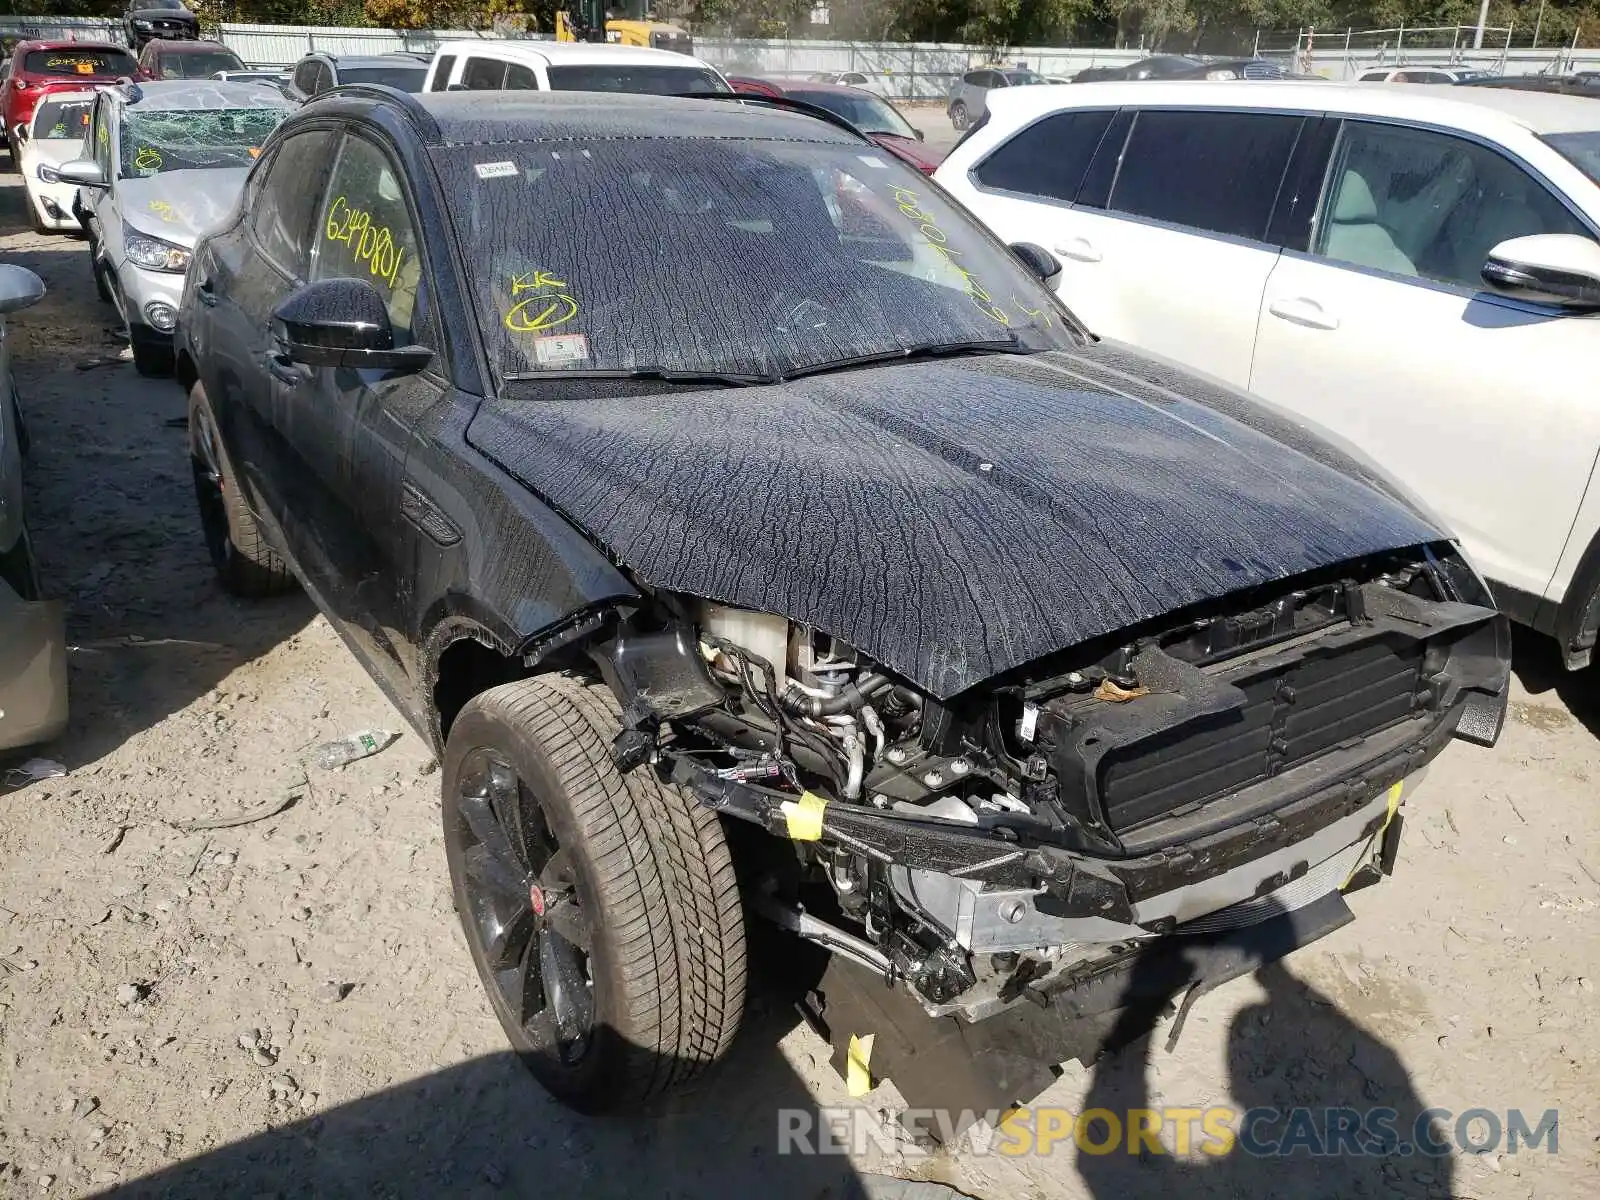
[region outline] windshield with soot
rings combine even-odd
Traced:
[[[436,152],[464,247],[471,247],[475,299],[493,358],[504,376],[576,370],[710,372],[776,377],[853,359],[972,342],[1026,351],[1075,345],[1071,320],[1050,292],[924,178],[878,148],[866,145],[790,141],[656,138],[449,147]]]

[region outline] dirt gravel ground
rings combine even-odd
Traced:
[[[1049,1156],[1002,1157],[970,1142],[927,1156],[910,1146],[823,1157],[778,1156],[778,1109],[856,1104],[871,1113],[893,1104],[892,1084],[850,1102],[818,1038],[764,992],[731,1061],[698,1090],[644,1119],[584,1120],[549,1102],[506,1052],[451,913],[430,751],[409,731],[384,752],[335,774],[297,765],[315,744],[364,727],[402,728],[398,717],[303,597],[253,605],[226,598],[212,580],[195,517],[177,386],[138,378],[129,365],[84,366],[116,351],[79,241],[28,234],[15,174],[0,178],[0,259],[36,269],[51,289],[44,303],[12,319],[17,377],[33,437],[27,500],[47,586],[70,603],[72,726],[46,753],[70,773],[0,793],[0,1196],[75,1196],[110,1190],[165,1196],[849,1196],[854,1188],[902,1196],[866,1173],[945,1182],[980,1197],[1399,1196],[1518,1200],[1593,1196],[1599,1133],[1600,681],[1561,677],[1538,641],[1524,641],[1511,722],[1496,751],[1453,745],[1412,800],[1397,878],[1351,897],[1358,921],[1273,969],[1200,998],[1173,1053],[1158,1037],[1091,1070],[1071,1065],[1040,1103],[1066,1106],[1391,1106],[1406,1120],[1420,1108],[1560,1110],[1559,1150],[1410,1159],[1078,1154],[1065,1138]],[[183,832],[182,823],[224,817],[296,796],[278,816],[234,828]]]

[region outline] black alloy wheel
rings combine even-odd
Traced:
[[[456,786],[455,809],[462,865],[462,887],[468,905],[461,918],[472,926],[468,934],[490,972],[498,1009],[509,1015],[528,1041],[524,1052],[549,1055],[563,1067],[574,1067],[590,1049],[595,1012],[590,960],[592,934],[570,854],[560,846],[542,809],[504,755],[479,746],[466,757]]]
[[[620,707],[602,682],[551,673],[496,686],[469,699],[451,724],[442,758],[443,830],[457,914],[492,1008],[523,1063],[552,1095],[581,1112],[631,1109],[692,1079],[724,1056],[743,1015],[746,962],[744,914],[729,849],[718,816],[644,767],[623,776],[612,761],[612,743],[621,727]]]

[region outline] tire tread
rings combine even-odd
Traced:
[[[610,734],[620,727],[620,707],[605,686],[566,674],[537,676],[492,688],[470,701],[456,725],[474,709],[523,732],[560,780],[593,866],[624,1005],[630,1054],[619,1079],[611,1079],[608,1106],[642,1102],[688,1082],[725,1055],[742,1017],[747,971],[743,912],[730,853],[716,815],[644,768],[622,776],[610,758]]]

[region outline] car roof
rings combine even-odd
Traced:
[[[661,95],[567,91],[510,90],[506,91],[431,92],[405,98],[404,107],[424,110],[438,129],[424,133],[425,141],[446,145],[503,142],[526,142],[586,138],[598,139],[655,138],[670,140],[709,139],[746,139],[827,142],[861,146],[861,141],[826,121],[798,113],[733,101],[695,100]],[[329,100],[349,98],[358,102],[366,97],[337,90],[325,94]],[[319,96],[308,108],[326,102]]]
[[[235,53],[222,42],[212,39],[157,39],[151,43],[163,53],[186,53],[213,52],[219,50]]]
[[[989,102],[996,115],[1026,120],[1062,108],[1117,106],[1189,106],[1216,108],[1304,110],[1335,115],[1388,117],[1488,134],[1503,133],[1512,125],[1537,134],[1600,130],[1600,110],[1591,97],[1496,89],[1420,84],[1397,88],[1378,88],[1354,82],[1338,83],[1309,79],[1242,81],[1105,81],[1009,90]]]
[[[460,57],[472,54],[528,62],[542,61],[550,65],[643,64],[694,66],[704,65],[697,59],[685,54],[648,47],[627,46],[610,43],[575,43],[548,41],[518,42],[507,40],[481,42],[475,41],[462,45],[452,39],[441,43],[435,54],[436,59],[443,56]]]
[[[108,41],[81,41],[57,39],[44,39],[40,40],[25,40],[17,43],[16,52],[48,50],[117,50],[131,54],[127,47]]]
[[[397,52],[379,55],[355,54],[343,54],[324,52],[319,53],[306,56],[326,59],[341,67],[354,67],[358,68],[373,67],[383,68],[407,65],[426,70],[429,60],[408,52]]]
[[[41,99],[40,112],[46,103],[93,101],[104,88],[91,88],[68,91],[53,91],[45,94]]]
[[[155,81],[105,89],[117,102],[145,111],[276,107],[291,108],[289,101],[274,89],[264,88],[258,83],[199,79]]]

